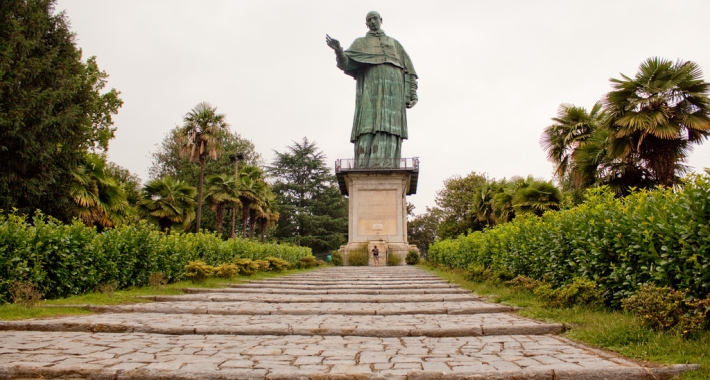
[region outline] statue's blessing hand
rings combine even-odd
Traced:
[[[328,35],[326,34],[326,44],[334,50],[338,51],[342,50],[342,49],[338,40],[332,38]]]

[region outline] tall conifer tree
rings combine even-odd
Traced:
[[[335,177],[327,165],[325,155],[317,148],[316,143],[304,138],[301,143],[295,142],[282,153],[275,151],[276,157],[268,171],[275,179],[272,189],[276,196],[280,215],[274,236],[278,238],[298,245],[310,247],[315,253],[336,249],[347,241],[347,229],[348,207],[347,199],[338,191]]]
[[[115,89],[101,95],[107,75],[99,70],[93,56],[85,64],[81,59],[81,52],[76,46],[65,13],[55,13],[53,0],[27,0],[23,1],[3,1],[0,7],[0,163],[0,208],[6,212],[13,208],[25,213],[32,213],[37,209],[66,221],[75,213],[69,189],[73,179],[72,172],[89,149],[96,151],[106,151],[114,132],[111,117],[122,104]]]

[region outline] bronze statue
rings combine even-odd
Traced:
[[[366,15],[366,25],[370,28],[365,37],[357,38],[347,50],[343,50],[338,41],[326,35],[326,44],[335,51],[337,67],[357,80],[356,103],[355,113],[351,137],[355,150],[355,166],[361,168],[394,168],[399,167],[402,140],[408,138],[406,108],[412,108],[417,102],[417,75],[408,54],[397,40],[387,36],[381,28],[382,19],[378,12],[372,11]]]

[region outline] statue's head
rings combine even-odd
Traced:
[[[371,31],[375,31],[379,30],[382,22],[382,19],[380,15],[377,11],[371,11],[367,14],[366,19],[366,24]]]

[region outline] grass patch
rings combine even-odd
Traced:
[[[525,308],[518,313],[523,316],[548,322],[564,324],[569,328],[563,335],[571,339],[596,347],[610,350],[636,360],[665,364],[701,364],[701,370],[684,373],[681,378],[685,380],[703,380],[710,379],[710,331],[703,331],[686,338],[673,333],[656,332],[644,327],[631,315],[624,312],[608,310],[597,310],[590,308],[577,306],[570,308],[553,308],[547,306],[528,291],[510,288],[500,282],[490,281],[480,283],[467,280],[464,271],[438,268],[423,263],[418,266],[464,288],[486,297],[491,301]]]
[[[12,320],[36,318],[58,317],[62,316],[92,314],[89,310],[82,307],[72,307],[76,305],[111,305],[152,302],[152,301],[137,297],[156,295],[178,295],[183,294],[182,288],[219,288],[229,284],[242,283],[247,281],[278,277],[311,271],[317,268],[294,269],[277,272],[259,272],[250,276],[236,276],[230,279],[220,278],[209,278],[200,283],[195,283],[188,281],[182,281],[157,287],[149,286],[124,290],[117,290],[110,294],[99,291],[60,299],[40,301],[36,306],[28,308],[13,304],[0,305],[0,320]]]

